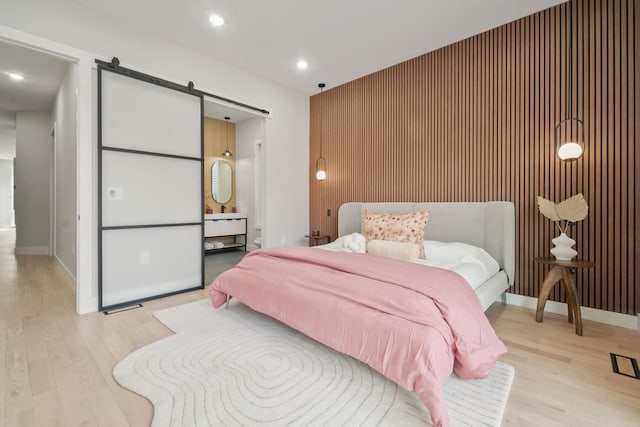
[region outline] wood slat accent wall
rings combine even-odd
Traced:
[[[536,298],[547,268],[533,263],[533,257],[548,255],[552,239],[557,233],[552,223],[537,212],[536,195],[559,201],[582,191],[590,207],[589,216],[570,230],[580,257],[595,261],[597,267],[576,272],[582,306],[630,314],[640,311],[639,269],[640,191],[638,184],[640,107],[639,102],[640,69],[636,55],[640,44],[638,0],[574,0],[329,90],[325,90],[322,102],[323,126],[322,133],[328,177],[324,183],[315,181],[314,170],[320,142],[320,96],[310,98],[310,227],[337,236],[337,210],[342,203],[352,201],[469,201],[512,200],[516,207],[516,282],[511,292]],[[555,156],[552,133],[555,125],[566,116],[567,28],[568,6],[573,12],[572,111],[585,121],[586,154],[576,162],[564,163]],[[566,301],[558,286],[551,299]]]

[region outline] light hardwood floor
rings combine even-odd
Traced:
[[[120,387],[110,374],[117,361],[138,348],[172,333],[151,315],[156,310],[205,298],[205,291],[197,291],[145,303],[142,308],[107,316],[97,313],[80,316],[75,313],[75,292],[67,275],[57,263],[45,256],[13,256],[15,233],[11,230],[0,230],[0,426],[149,426],[152,416],[152,405],[143,398]],[[611,373],[609,351],[640,359],[640,335],[635,331],[584,321],[584,337],[577,337],[565,317],[547,313],[543,323],[535,323],[533,310],[496,304],[488,310],[488,316],[510,351],[501,360],[514,366],[516,374],[504,420],[503,426],[640,426],[640,381]]]

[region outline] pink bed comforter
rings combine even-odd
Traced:
[[[237,298],[255,310],[266,314],[341,352],[357,358],[408,390],[413,390],[429,409],[434,426],[449,426],[449,421],[443,395],[443,385],[453,370],[463,379],[486,377],[494,363],[506,350],[485,316],[478,298],[468,284],[456,273],[446,270],[366,255],[327,251],[310,248],[271,248],[251,252],[235,267],[220,275],[210,286],[209,293],[213,305],[218,308],[225,303],[227,294]]]

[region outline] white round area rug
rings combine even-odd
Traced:
[[[429,412],[413,392],[406,391],[359,361],[335,351],[268,317],[255,312],[240,303],[231,304],[229,309],[214,309],[204,300],[156,312],[155,316],[177,334],[146,346],[132,353],[116,365],[112,374],[121,385],[148,398],[154,406],[153,426],[395,426],[430,425]],[[452,426],[500,426],[515,371],[511,366],[498,362],[487,379],[463,381],[452,375],[445,385],[445,397]]]

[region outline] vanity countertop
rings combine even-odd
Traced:
[[[212,214],[205,214],[204,217],[205,220],[211,220],[232,219],[238,219],[247,218],[247,214],[245,213],[216,213]]]

